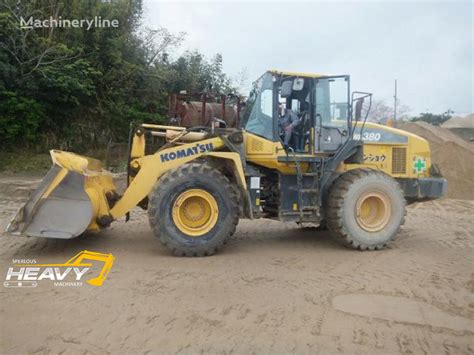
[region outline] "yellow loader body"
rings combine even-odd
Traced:
[[[373,135],[366,135],[367,140],[364,140],[364,153],[363,162],[359,164],[341,162],[338,167],[339,172],[360,168],[369,168],[379,170],[395,178],[421,178],[430,176],[431,156],[429,145],[425,139],[409,132],[378,124],[367,122],[364,129],[373,133]],[[285,174],[295,174],[295,164],[287,164],[287,154],[280,142],[274,142],[248,132],[245,136],[245,147],[247,160],[271,169],[277,170]],[[413,169],[419,158],[422,162],[423,169]],[[301,165],[304,172],[309,167],[304,161]],[[329,154],[315,152],[315,156],[326,156]],[[297,153],[296,157],[303,157],[304,153]],[[382,138],[388,136],[387,141]],[[357,123],[356,127],[361,126]]]
[[[158,180],[166,172],[201,157],[215,158],[230,163],[234,175],[241,191],[246,193],[247,187],[241,156],[234,152],[222,151],[226,143],[219,137],[201,140],[192,141],[159,151],[150,155],[145,155],[145,135],[134,135],[131,151],[131,166],[139,172],[129,179],[129,185],[123,196],[119,198],[111,173],[103,169],[100,161],[72,153],[54,150],[51,151],[53,166],[29,200],[19,211],[7,228],[8,232],[19,235],[67,239],[76,237],[87,230],[97,231],[123,216],[147,197]],[[366,142],[364,146],[364,162],[359,164],[341,163],[336,170],[341,173],[352,169],[369,168],[382,171],[391,176],[402,179],[418,179],[428,177],[431,165],[429,145],[426,140],[410,133],[384,126],[368,123],[366,128],[376,128],[405,138],[398,143]],[[292,175],[296,174],[296,164],[287,161],[288,156],[280,142],[272,142],[248,132],[243,132],[246,161],[279,171],[283,174]],[[413,168],[419,158],[426,167],[420,172]],[[152,126],[169,132],[176,127]],[[307,171],[309,164],[302,162],[301,167],[303,172]],[[173,132],[179,132],[181,128],[177,127]],[[404,150],[400,157],[400,150]]]
[[[131,130],[127,168],[127,187],[121,197],[114,185],[111,173],[103,169],[99,161],[67,152],[51,150],[53,166],[36,190],[7,227],[7,232],[18,235],[67,239],[76,237],[88,230],[97,231],[129,213],[136,206],[146,209],[153,234],[176,256],[203,256],[215,254],[234,233],[240,218],[269,218],[285,222],[310,223],[324,225],[347,246],[362,250],[381,249],[394,239],[404,220],[406,203],[440,198],[446,194],[447,183],[431,160],[428,142],[421,137],[389,127],[367,122],[373,94],[357,91],[351,92],[349,75],[330,76],[290,72],[267,71],[254,84],[246,104],[238,130],[221,127],[218,119],[213,119],[209,126],[188,128],[148,124],[134,125]],[[147,150],[149,140],[161,147],[151,155]]]

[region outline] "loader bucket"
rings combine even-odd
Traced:
[[[95,221],[99,213],[105,214],[109,210],[106,196],[106,192],[115,191],[110,173],[102,169],[99,161],[71,153],[53,150],[51,153],[53,165],[38,187],[32,194],[24,206],[20,209],[7,227],[6,232],[15,235],[65,239],[70,239],[78,236],[88,229],[99,229]],[[105,207],[107,211],[103,211]]]

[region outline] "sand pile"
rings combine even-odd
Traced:
[[[466,141],[450,131],[449,129],[437,126],[433,126],[424,122],[409,122],[401,124],[398,128],[405,130],[418,135],[428,140],[431,150],[433,163],[438,164],[444,177],[448,178],[448,198],[469,199],[474,200],[474,144]]]
[[[471,114],[464,117],[453,117],[441,125],[444,128],[469,128],[474,129],[474,114]]]
[[[474,114],[471,114],[464,117],[454,117],[443,123],[441,127],[446,128],[466,141],[470,142],[474,142]]]

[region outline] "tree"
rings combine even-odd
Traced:
[[[368,117],[368,121],[373,122],[381,123],[385,123],[388,118],[393,117],[393,108],[388,106],[384,100],[373,100],[372,105],[371,105]],[[366,104],[365,102],[365,106],[367,106]]]
[[[172,92],[177,92],[185,90],[191,93],[195,93],[204,92],[213,94],[232,93],[236,94],[237,90],[233,85],[231,80],[223,71],[222,63],[223,59],[221,54],[216,54],[211,60],[207,60],[202,54],[197,51],[188,51],[170,64],[171,72],[169,78]]]
[[[431,124],[437,126],[441,125],[443,123],[451,118],[453,113],[455,112],[450,109],[447,110],[447,111],[441,114],[434,114],[426,112],[427,113],[422,113],[417,116],[412,118],[412,121],[416,122],[417,121],[423,121]]]
[[[234,84],[237,89],[236,89],[241,96],[246,95],[248,95],[248,90],[250,86],[248,71],[247,67],[243,67],[232,79],[233,84]]]
[[[174,34],[163,28],[142,29],[142,0],[120,1],[45,0],[37,1],[0,0],[0,147],[24,146],[35,147],[39,150],[47,150],[51,147],[80,151],[105,145],[109,140],[120,141],[126,139],[130,121],[160,123],[166,118],[168,94],[180,91],[220,93],[235,92],[232,82],[224,72],[222,55],[218,54],[211,59],[207,59],[197,51],[187,52],[174,60],[172,54],[184,39],[184,33]],[[20,18],[28,19],[33,14],[35,19],[92,19],[99,16],[103,20],[117,20],[120,25],[115,28],[38,28],[24,29],[20,27]]]
[[[388,106],[385,100],[373,100],[372,103],[368,118],[368,121],[374,122],[381,123],[385,124],[388,119],[394,119],[394,110],[393,106]],[[410,111],[411,111],[410,107],[401,103],[400,100],[397,100],[397,121],[404,120],[408,119]],[[364,105],[367,107],[367,104]]]

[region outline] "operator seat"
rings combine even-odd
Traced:
[[[297,151],[304,152],[305,150],[306,143],[310,135],[311,123],[309,110],[310,106],[306,101],[301,104],[300,109],[300,122],[297,128],[295,133],[296,137],[295,148]]]

